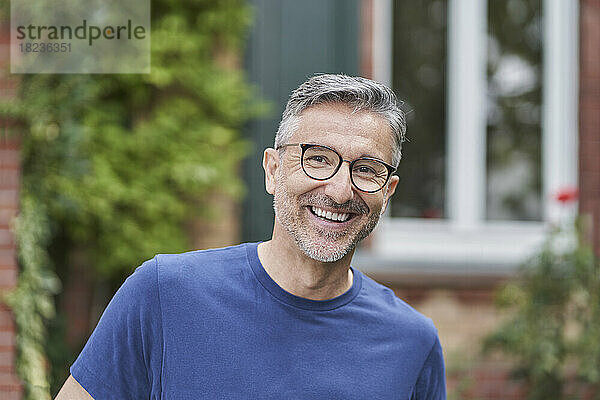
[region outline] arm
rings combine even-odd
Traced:
[[[435,342],[422,369],[411,398],[415,400],[446,400],[445,370],[442,350],[438,337]]]
[[[75,362],[71,365],[70,372],[75,381],[85,389],[91,397],[81,397],[81,399],[108,399],[129,400],[148,399],[155,395],[159,398],[162,361],[162,323],[158,292],[157,261],[154,259],[145,263],[129,276],[114,296],[105,310],[96,327]]]
[[[65,382],[63,386],[59,392],[55,400],[94,400],[82,386],[70,375]]]

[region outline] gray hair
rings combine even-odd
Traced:
[[[393,147],[392,164],[397,167],[400,161],[402,144],[405,140],[406,130],[406,121],[404,111],[400,109],[398,100],[392,90],[380,83],[361,77],[353,77],[341,74],[319,74],[310,78],[293,91],[286,105],[275,139],[275,148],[288,143],[292,135],[298,127],[300,114],[306,109],[315,105],[327,103],[343,103],[352,107],[355,111],[364,110],[370,111],[380,115],[387,121],[393,133],[395,146]]]

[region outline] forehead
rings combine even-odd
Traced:
[[[381,115],[365,110],[356,111],[344,103],[327,103],[309,107],[300,114],[298,127],[292,136],[292,142],[311,143],[326,145],[335,148],[345,157],[354,157],[369,156],[378,158],[391,163],[392,159],[393,133],[387,122]]]

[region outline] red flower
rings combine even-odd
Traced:
[[[559,202],[565,204],[574,202],[578,199],[579,193],[578,188],[574,187],[569,187],[559,190],[556,194],[555,199]]]

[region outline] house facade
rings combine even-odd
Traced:
[[[364,75],[391,85],[405,102],[408,117],[410,142],[405,145],[399,192],[379,227],[355,256],[354,266],[393,289],[403,299],[434,320],[439,330],[448,366],[449,390],[454,393],[462,386],[472,398],[522,399],[524,388],[506,381],[511,365],[481,357],[476,344],[502,320],[493,303],[494,291],[515,273],[517,266],[540,245],[549,226],[581,213],[589,220],[589,238],[600,255],[600,19],[600,0],[553,0],[492,2],[483,0],[430,0],[421,2],[382,0],[306,0],[251,0],[255,21],[249,36],[243,66],[263,97],[272,103],[272,115],[250,123],[247,132],[256,149],[242,168],[249,191],[240,213],[243,221],[239,229],[243,240],[264,240],[270,234],[273,218],[270,198],[264,193],[260,159],[263,147],[271,146],[281,112],[290,91],[314,72],[331,72]],[[19,209],[20,158],[16,121],[0,121],[0,291],[14,289],[19,274],[11,222]],[[23,390],[15,368],[16,333],[14,319],[8,307],[0,302],[0,399],[21,399]],[[7,101],[17,95],[19,76],[9,74],[9,21],[0,21],[0,98]],[[576,207],[567,207],[554,200],[560,189],[578,187],[580,199]],[[502,26],[501,20],[511,20],[514,25]],[[499,3],[512,5],[495,10]],[[523,28],[514,35],[514,26]]]
[[[243,167],[249,188],[262,188],[261,150],[271,145],[288,93],[309,76],[318,72],[358,74],[386,83],[397,92],[407,112],[409,142],[405,143],[397,193],[379,227],[355,255],[354,266],[395,290],[400,297],[434,320],[440,334],[448,368],[448,392],[473,398],[524,399],[524,388],[508,380],[512,364],[481,356],[480,341],[504,319],[494,305],[494,292],[517,272],[518,267],[541,246],[551,226],[563,224],[582,213],[589,223],[589,238],[600,255],[600,156],[599,51],[599,1],[525,0],[508,2],[440,0],[421,1],[385,0],[307,2],[254,0],[255,22],[250,35],[245,64],[249,76],[273,107],[272,116],[250,124],[248,131],[256,150]],[[271,199],[261,190],[250,190],[244,206],[242,236],[246,240],[265,240],[272,227]],[[578,188],[580,202],[559,202],[560,193]]]

